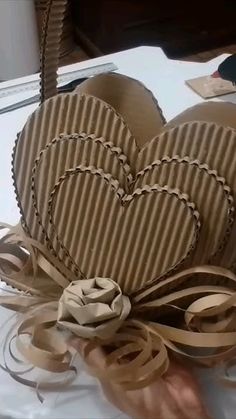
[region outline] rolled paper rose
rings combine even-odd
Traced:
[[[123,295],[121,290],[118,284],[109,278],[102,278],[98,277],[96,278],[73,281],[64,291],[59,301],[58,316],[58,324],[69,330],[78,336],[84,338],[94,338],[109,339],[120,327],[129,314],[131,307],[130,301],[128,297]]]

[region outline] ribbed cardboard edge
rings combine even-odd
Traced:
[[[62,32],[64,15],[66,11],[67,0],[48,0],[47,8],[45,14],[45,19],[42,32],[42,40],[40,58],[41,62],[40,85],[40,89],[41,103],[48,98],[53,96],[57,94],[57,73],[59,62],[60,47],[60,43]]]

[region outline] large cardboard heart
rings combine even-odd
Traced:
[[[143,117],[149,112],[151,118],[143,118],[150,122],[150,129],[146,128],[148,140],[153,128],[160,129],[163,121],[157,104],[150,93],[141,84],[118,75],[108,75],[95,78],[86,82],[81,87],[81,91],[95,93],[115,106],[124,116],[119,115],[112,107],[100,99],[91,96],[71,94],[58,96],[47,101],[31,116],[20,136],[16,146],[13,161],[13,170],[16,190],[25,225],[33,237],[48,245],[67,266],[80,266],[80,258],[76,259],[73,247],[64,244],[64,237],[59,238],[58,234],[52,234],[47,205],[51,192],[64,174],[80,165],[91,166],[108,174],[117,180],[126,193],[130,194],[135,189],[157,184],[179,189],[181,193],[188,194],[201,213],[202,228],[200,233],[199,244],[188,263],[207,263],[211,257],[217,254],[217,261],[226,266],[234,260],[233,241],[231,231],[234,210],[235,190],[230,176],[222,170],[222,161],[215,162],[213,155],[225,146],[228,137],[222,127],[216,134],[211,124],[195,123],[190,122],[169,130],[150,141],[140,150],[139,146],[145,143],[145,131],[139,125],[145,126],[140,115],[136,122],[134,115],[138,116],[141,108],[135,105],[133,114],[130,105],[135,103],[127,98],[127,92],[132,92],[133,97],[142,97],[146,105]],[[174,262],[169,259],[169,266],[162,269],[159,261],[160,272],[156,272],[156,278],[164,274],[182,259],[173,257]],[[76,204],[73,197],[74,189],[68,188],[63,199],[74,203],[71,207],[72,213]],[[73,223],[66,212],[61,211],[61,216],[67,221],[73,237]],[[168,166],[169,174],[166,168],[166,159],[173,159],[174,155],[186,161],[176,161]],[[138,145],[125,120],[130,123],[138,138]],[[229,243],[222,257],[219,251],[228,239]],[[225,166],[231,167],[230,154],[226,153]],[[128,83],[131,89],[126,89],[126,99],[121,87]],[[98,193],[91,188],[87,199]],[[212,204],[216,210],[213,217],[209,216]],[[102,87],[106,81],[111,88],[105,91]],[[181,241],[183,253],[186,257],[185,246]],[[85,140],[86,136],[92,135],[91,141]],[[200,142],[205,153],[199,151]],[[191,111],[185,115],[191,120]],[[233,199],[229,188],[233,187]],[[28,153],[27,165],[24,157]],[[115,94],[116,86],[119,94]],[[164,248],[168,244],[164,240]],[[113,93],[110,98],[108,91]],[[169,150],[165,144],[170,144]],[[153,277],[144,280],[150,281]],[[216,224],[216,211],[218,215]],[[198,150],[195,156],[194,151]]]
[[[51,198],[48,206],[52,227],[49,231],[49,238],[54,242],[53,234],[63,244],[64,256],[60,255],[65,261],[68,253],[86,277],[102,276],[111,278],[120,284],[124,292],[129,294],[140,289],[175,268],[179,263],[185,259],[190,250],[194,248],[197,238],[200,225],[198,212],[188,198],[177,190],[172,190],[167,187],[162,188],[156,185],[136,189],[129,195],[121,188],[117,180],[113,179],[111,175],[93,167],[79,166],[77,168],[69,170],[61,177],[51,193]],[[73,192],[73,201],[65,199],[68,190]]]
[[[61,136],[50,143],[41,151],[33,169],[32,184],[32,198],[37,217],[36,224],[32,225],[28,223],[31,232],[37,230],[37,222],[41,222],[42,234],[39,238],[46,241],[54,250],[55,254],[60,256],[62,260],[65,256],[61,251],[62,243],[56,242],[51,243],[48,232],[49,226],[47,203],[51,191],[54,185],[66,170],[83,163],[98,168],[102,168],[105,172],[110,173],[118,180],[128,194],[129,190],[128,186],[132,180],[132,175],[136,170],[135,165],[128,167],[128,157],[119,148],[101,138],[91,137],[83,135],[79,136],[74,134],[67,136]],[[163,165],[158,164],[158,171],[153,177],[157,164],[149,168],[144,168],[143,184],[140,186],[145,186],[145,182],[149,185],[148,175],[152,185],[158,183],[163,186],[169,183],[173,189],[177,188],[188,194],[197,205],[201,213],[203,223],[199,244],[193,258],[192,263],[207,263],[214,254],[222,248],[229,234],[232,222],[233,205],[230,190],[223,180],[207,167],[185,160],[185,164],[177,159],[170,167],[172,176],[166,176],[166,162],[164,158]],[[210,216],[212,207],[206,204],[206,195],[210,200],[214,196],[214,203],[218,216]],[[75,261],[70,251],[67,251],[68,266],[78,267],[79,261]],[[73,201],[74,190],[66,192],[66,198],[69,202]],[[134,162],[139,150],[133,147],[133,156],[130,151],[130,160]],[[45,183],[44,174],[49,172],[50,166],[52,166],[51,174]],[[130,141],[129,137],[123,139],[123,145],[126,150],[128,149],[126,142]],[[81,112],[85,112],[83,106],[80,102]],[[118,117],[114,111],[114,121]],[[104,148],[108,150],[104,155]],[[137,182],[141,179],[139,174]],[[143,150],[148,149],[148,144]],[[198,186],[201,182],[203,187]]]
[[[17,143],[14,164],[15,177],[24,219],[31,235],[42,242],[46,242],[65,263],[69,267],[80,267],[80,260],[74,259],[73,250],[67,250],[63,240],[58,240],[57,236],[49,234],[50,226],[48,221],[47,202],[51,189],[67,169],[72,169],[79,164],[93,165],[97,168],[112,174],[126,191],[130,181],[127,176],[135,175],[138,170],[143,170],[148,159],[152,156],[151,164],[155,163],[156,151],[152,152],[160,144],[157,137],[144,147],[140,152],[131,133],[121,117],[108,105],[94,97],[70,95],[63,95],[48,101],[36,112],[26,125]],[[203,197],[199,200],[197,188],[191,190],[191,198],[201,204],[202,217],[204,222],[200,243],[206,243],[207,248],[199,246],[199,250],[193,258],[193,262],[200,260],[205,263],[209,261],[209,257],[218,250],[229,233],[233,210],[232,198],[229,189],[224,180],[215,176],[215,186],[210,185],[209,180],[204,180],[203,184],[208,196],[214,196],[214,202],[217,208],[220,208],[220,218],[218,218],[217,229],[209,228],[209,206],[205,201],[208,210],[202,209],[205,204]],[[94,131],[105,136],[103,142],[110,144],[104,155],[102,148],[101,157],[93,157],[98,153],[98,137],[94,136],[93,152],[87,150],[81,153],[81,139],[86,135],[74,135],[79,141],[66,141],[63,135],[59,135],[60,125],[64,127],[62,131],[71,133],[74,128],[80,133]],[[156,272],[156,278],[165,273],[177,264],[176,260],[181,261],[182,254],[187,254],[183,241],[181,244],[185,250],[174,262],[169,259],[169,266]],[[27,167],[23,165],[21,157],[28,144],[29,158]],[[74,190],[68,190],[65,196],[68,202],[72,202]],[[177,173],[182,170],[179,163],[172,174],[174,179],[180,179]],[[187,179],[191,178],[192,166],[187,164]],[[52,125],[47,126],[48,116],[50,110],[55,113],[51,114]],[[37,133],[38,147],[36,147],[31,137]],[[185,128],[177,132],[177,136],[185,136]],[[119,170],[122,171],[125,181],[121,181]],[[177,182],[173,187],[181,187],[181,182]],[[52,172],[45,181],[44,174]],[[158,183],[160,178],[156,177],[154,184]],[[184,186],[182,191],[190,193]],[[114,153],[109,155],[112,147]],[[27,183],[27,172],[30,175]],[[120,169],[115,168],[118,163]],[[214,187],[218,187],[213,194]],[[188,137],[191,138],[191,129]],[[66,216],[65,220],[71,220]],[[154,279],[148,277],[148,281]],[[24,168],[26,172],[23,177]],[[172,136],[172,129],[169,134]],[[59,136],[59,139],[52,139]]]
[[[57,97],[49,100],[34,113],[27,123],[20,136],[16,147],[13,165],[16,191],[18,196],[18,200],[25,223],[33,237],[42,240],[43,234],[41,227],[38,223],[40,217],[36,217],[33,206],[31,179],[33,167],[38,156],[49,143],[63,131],[68,134],[75,132],[85,132],[89,134],[93,133],[97,136],[103,136],[106,141],[112,141],[113,145],[119,147],[126,154],[128,162],[130,162],[134,173],[146,166],[146,157],[143,157],[149,149],[145,147],[140,154],[141,158],[137,159],[138,152],[139,150],[131,133],[121,117],[109,106],[102,101],[89,96],[65,95],[61,95]],[[73,166],[73,164],[68,166],[60,160],[60,173]],[[27,164],[26,166],[24,156],[27,150],[28,155]],[[87,164],[94,164],[88,161],[88,155],[86,156]],[[50,114],[50,124],[48,124],[48,120]],[[185,133],[180,132],[179,135],[185,135]],[[49,181],[47,185],[53,185]],[[150,147],[151,152],[150,156],[152,156],[152,151]],[[191,131],[188,136],[191,137]],[[80,163],[79,159],[76,164]]]

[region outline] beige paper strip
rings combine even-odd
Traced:
[[[84,356],[87,362],[90,351],[101,346],[109,346],[109,353],[104,355],[105,370],[101,365],[95,367],[89,363],[92,372],[99,378],[109,380],[114,383],[121,384],[123,389],[143,388],[155,379],[160,377],[168,368],[168,355],[166,347],[180,355],[210,366],[228,359],[232,365],[232,357],[235,353],[236,334],[235,329],[235,318],[236,294],[233,289],[236,284],[236,276],[231,272],[223,268],[212,266],[199,266],[178,273],[146,290],[140,292],[136,297],[132,298],[132,310],[129,317],[115,334],[110,328],[111,335],[105,340],[93,341],[85,347]],[[63,337],[55,328],[58,315],[58,302],[39,297],[29,297],[19,295],[12,297],[1,297],[0,304],[11,309],[24,312],[28,306],[28,311],[18,328],[16,338],[16,344],[22,355],[34,365],[52,372],[66,372],[74,369],[71,365],[71,353]],[[96,315],[104,315],[104,308],[110,319],[115,315],[127,317],[128,311],[124,310],[126,304],[120,304],[123,297],[119,288],[113,281],[102,278],[85,281],[77,281],[66,287],[63,294],[67,300],[61,300],[62,311],[70,309],[75,319],[71,319],[68,327],[74,329],[77,324],[75,320],[79,323],[77,330],[80,336],[79,328],[87,328],[91,323],[91,331],[90,338],[94,337],[93,332],[97,328]],[[204,286],[179,288],[179,279],[201,274],[210,274]],[[171,327],[163,316],[163,310],[165,306],[171,307],[173,312],[183,313],[185,322]],[[19,230],[19,252],[16,249],[16,255],[21,251],[21,246],[27,247],[32,240],[24,235],[22,237],[19,228],[15,228],[10,230],[4,239],[10,245],[15,244],[15,231]],[[196,356],[179,348],[178,343],[194,348],[212,348],[215,352],[211,355]],[[31,387],[36,387],[36,382],[21,377],[15,372],[8,368],[6,363],[6,369],[16,381]],[[168,292],[163,296],[153,300],[153,295],[162,287],[164,282],[172,282],[174,292]],[[151,307],[156,309],[154,320],[150,322],[146,316]],[[221,286],[210,286],[213,277],[219,277],[221,281]],[[30,339],[28,343],[22,340],[22,335],[27,333]],[[40,244],[35,242],[35,248],[47,253]],[[191,296],[190,305],[186,308],[185,298]],[[232,282],[233,288],[223,286],[228,280]],[[227,385],[236,384],[228,380]],[[126,364],[120,363],[123,357]],[[106,322],[100,325],[106,328]],[[217,320],[212,323],[212,317]],[[0,228],[7,228],[3,224]],[[95,309],[99,303],[99,310]],[[12,336],[10,330],[8,337]],[[48,276],[51,271],[47,270]],[[159,324],[160,315],[162,320]],[[82,308],[83,313],[79,314]]]

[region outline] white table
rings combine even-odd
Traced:
[[[62,68],[61,72],[85,68],[94,65],[110,61],[114,62],[118,68],[118,72],[140,80],[151,90],[157,98],[167,120],[169,120],[185,109],[203,100],[185,85],[185,80],[196,77],[209,74],[214,71],[227,55],[223,55],[207,63],[192,63],[169,60],[160,48],[150,47],[141,47],[98,58]],[[46,400],[42,406],[37,399],[34,391],[14,382],[7,374],[0,370],[0,418],[12,418],[37,419],[42,418],[67,419],[74,418],[78,419],[87,418],[125,418],[122,414],[110,405],[102,396],[97,382],[88,376],[81,365],[82,372],[76,380],[76,385],[62,393],[44,394]],[[0,116],[1,149],[0,154],[0,220],[14,224],[18,221],[19,215],[13,190],[10,168],[12,148],[16,137],[16,133],[21,130],[27,118],[37,106],[36,104]],[[204,395],[211,411],[216,419],[235,419],[236,398],[233,397],[234,390],[227,390],[214,383],[213,373],[205,372],[200,374]],[[28,93],[5,99],[0,99],[0,107],[28,97]],[[6,321],[9,316],[10,312],[4,309],[0,308],[1,317],[0,326]],[[236,102],[236,93],[219,99]],[[24,81],[33,80],[37,76],[24,77]]]

